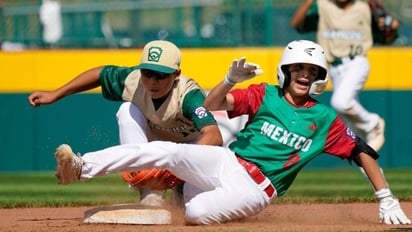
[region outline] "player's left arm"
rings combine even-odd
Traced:
[[[215,145],[219,146],[223,144],[223,139],[219,129],[216,121],[212,113],[203,106],[204,101],[205,97],[203,93],[200,89],[194,89],[185,95],[183,102],[183,112],[184,116],[192,121],[195,126],[200,132],[201,135],[195,144],[211,145]]]
[[[364,152],[360,152],[356,157],[355,155],[356,162],[362,166],[370,182],[374,188],[375,192],[374,193],[375,197],[379,200],[379,219],[381,223],[390,224],[411,224],[411,220],[407,217],[402,209],[401,209],[399,201],[392,193],[384,176],[376,160],[368,154]]]
[[[325,147],[325,152],[334,155],[354,161],[358,166],[362,167],[368,179],[373,187],[375,197],[379,200],[379,219],[381,223],[390,224],[409,224],[411,223],[410,219],[406,216],[401,208],[398,200],[392,193],[377,161],[376,160],[379,156],[375,151],[360,138],[353,133],[345,124],[339,116],[338,116],[332,124],[329,131]]]

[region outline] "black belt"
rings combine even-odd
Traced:
[[[259,185],[265,181],[266,179],[267,178],[255,164],[251,162],[249,162],[236,155],[238,161],[245,169],[256,183]],[[276,192],[274,186],[270,183],[264,190],[264,191],[270,199],[271,198],[273,197],[275,192]]]

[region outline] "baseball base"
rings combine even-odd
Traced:
[[[84,223],[98,223],[121,224],[142,224],[146,225],[159,224],[171,224],[171,214],[168,210],[155,207],[145,206],[137,204],[121,204],[119,205],[115,205],[99,207],[90,209],[85,212],[84,217]]]

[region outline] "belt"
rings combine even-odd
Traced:
[[[332,66],[337,66],[343,64],[343,59],[345,58],[340,57],[336,57],[334,61],[330,63]],[[346,57],[349,58],[351,60],[355,59],[354,58],[354,56],[350,56]]]
[[[342,64],[343,62],[342,63],[342,58],[339,57],[337,58],[332,62],[330,64],[333,66],[337,66]]]
[[[261,171],[254,163],[250,162],[247,161],[236,155],[236,157],[238,161],[245,169],[256,183],[260,186],[263,182],[268,181],[269,181],[269,183],[265,189],[262,190],[267,194],[268,198],[272,198],[276,192],[275,188],[274,187],[270,181]]]

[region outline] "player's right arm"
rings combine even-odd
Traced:
[[[54,90],[50,91],[35,91],[29,95],[28,100],[31,105],[35,107],[39,107],[39,106],[47,104],[51,104],[57,101],[66,96],[77,93],[92,89],[100,86],[100,80],[99,76],[102,69],[102,67],[95,67],[80,74],[73,79],[69,82],[62,86]]]
[[[228,72],[223,81],[222,81],[210,91],[208,95],[205,100],[204,105],[208,110],[215,111],[221,110],[232,111],[234,107],[234,98],[229,92],[234,85],[236,84],[252,78],[263,73],[258,64],[248,63],[246,61],[246,57],[241,57],[243,58],[233,60]]]
[[[233,110],[234,101],[233,97],[229,92],[232,87],[228,86],[223,82],[225,81],[222,81],[212,89],[207,96],[204,103],[205,108],[212,111],[219,110],[224,110],[229,111]]]

